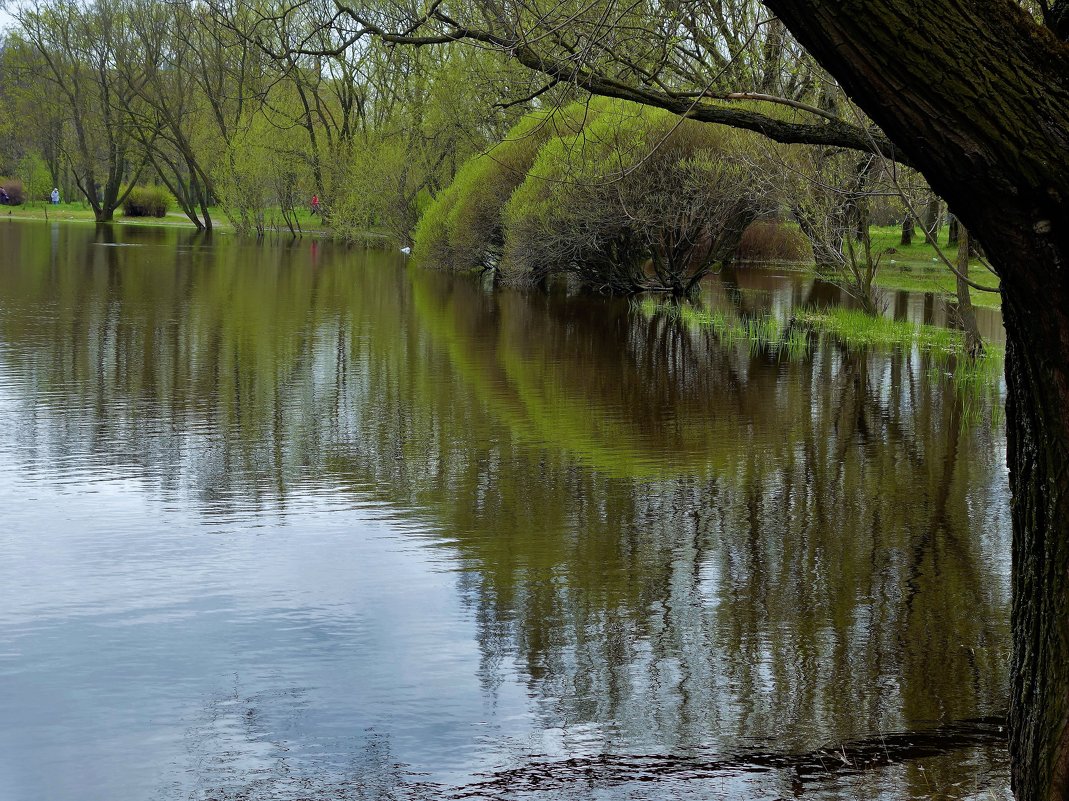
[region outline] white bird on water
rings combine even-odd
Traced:
[[[411,252],[411,247],[407,246],[400,248],[400,252],[408,256]]]

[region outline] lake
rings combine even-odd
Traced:
[[[171,229],[0,221],[0,800],[87,801],[497,798],[550,799],[1007,798],[1008,770],[1002,723],[1008,690],[1010,525],[1004,425],[996,408],[981,413],[946,365],[917,350],[855,349],[823,337],[800,358],[716,336],[627,302],[566,292],[493,291],[478,279],[423,270],[398,255],[309,239],[256,242]],[[844,301],[839,289],[802,274],[741,268],[709,279],[704,302],[740,318]],[[888,315],[945,325],[942,300],[900,292],[887,294]],[[997,312],[980,310],[987,337],[1002,338]]]

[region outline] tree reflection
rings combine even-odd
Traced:
[[[284,512],[311,489],[387,503],[399,515],[430,519],[460,564],[459,584],[478,622],[484,687],[489,694],[518,667],[545,727],[583,751],[733,749],[764,743],[803,753],[832,742],[1000,712],[1006,690],[1008,550],[1002,431],[964,428],[954,386],[916,353],[877,354],[828,346],[793,364],[661,317],[643,318],[623,304],[585,297],[488,292],[474,282],[406,267],[385,256],[323,245],[260,245],[135,229],[60,229],[14,226],[2,234],[13,257],[0,270],[0,368],[32,389],[17,432],[27,452],[52,454],[58,470],[71,460],[135,472],[165,495],[195,499],[207,519]],[[754,313],[752,294],[713,288],[714,299],[741,314]],[[905,794],[923,791],[933,777],[905,771]],[[809,296],[794,285],[789,300]]]

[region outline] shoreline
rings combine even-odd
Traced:
[[[956,298],[955,278],[949,270],[929,260],[931,256],[918,254],[911,258],[893,260],[876,274],[874,284],[885,290],[930,293],[950,299]],[[65,223],[182,229],[195,232],[196,228],[190,220],[180,213],[170,212],[166,218],[127,218],[120,215],[108,223],[97,223],[88,207],[83,208],[78,204],[61,204],[58,208],[50,207],[47,218],[44,207],[7,207],[7,213],[0,212],[0,219],[27,222]],[[814,265],[801,262],[737,262],[739,269],[766,269],[770,267],[796,273],[820,277]],[[971,296],[974,306],[1001,309],[1001,296],[997,293],[990,293],[973,290]],[[332,231],[322,228],[307,228],[294,235],[334,240]],[[997,288],[999,281],[978,263],[974,280]],[[239,236],[231,224],[225,220],[215,224],[209,232]],[[273,235],[290,236],[290,230],[285,227],[272,226],[265,229]],[[386,239],[385,234],[366,232],[367,240]]]

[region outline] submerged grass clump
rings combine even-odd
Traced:
[[[746,317],[729,317],[723,310],[713,310],[651,297],[647,297],[631,305],[648,318],[660,316],[666,319],[676,319],[692,330],[710,330],[722,344],[730,346],[739,343],[747,343],[752,354],[762,352],[782,355],[793,361],[809,353],[810,341],[807,331],[795,325],[788,324],[775,315],[765,315]]]
[[[806,310],[797,311],[795,319],[809,329],[836,337],[849,347],[915,347],[938,356],[962,356],[965,352],[965,341],[962,332],[939,326],[917,325],[910,322],[882,317],[873,317],[859,310],[834,308],[822,311]],[[989,345],[984,354],[976,359],[957,359],[956,364],[973,366],[960,368],[972,375],[988,377],[1001,371],[1002,349]]]
[[[906,321],[898,321],[880,317],[873,317],[861,311],[841,308],[834,308],[824,311],[802,310],[796,313],[796,319],[803,325],[812,330],[832,335],[840,339],[850,346],[905,346],[912,345],[916,337],[916,326]]]
[[[816,337],[832,337],[850,349],[917,350],[923,357],[926,370],[933,380],[951,380],[962,410],[962,425],[970,426],[989,421],[993,425],[998,424],[1002,413],[1000,382],[1005,354],[1000,347],[989,345],[980,356],[968,357],[962,333],[942,327],[923,325],[882,317],[872,317],[860,311],[842,308],[823,310],[797,310],[789,321],[773,315],[738,317],[719,309],[714,310],[648,297],[632,303],[632,307],[648,318],[674,319],[693,331],[711,331],[724,346],[747,343],[751,354],[772,354],[793,362],[808,356]]]

